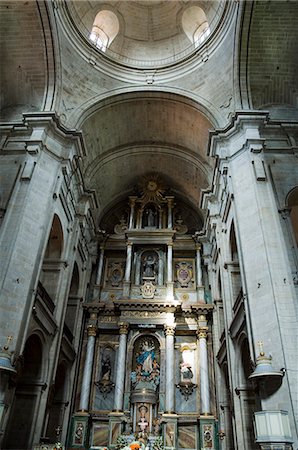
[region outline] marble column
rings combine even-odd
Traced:
[[[140,285],[141,266],[141,254],[138,252],[137,251],[136,258],[135,275],[135,283],[136,285]]]
[[[163,278],[164,266],[163,255],[163,251],[161,250],[159,250],[158,255],[159,255],[158,268],[158,285],[161,286],[163,285]]]
[[[100,246],[100,253],[97,270],[95,283],[94,296],[95,298],[98,294],[99,296],[101,282],[103,269],[104,255],[104,246]]]
[[[174,288],[172,276],[173,253],[173,244],[174,243],[170,242],[167,247],[167,299],[169,300],[173,300],[174,298]]]
[[[126,263],[125,276],[125,280],[126,282],[130,282],[131,271],[132,253],[132,243],[128,241],[127,244],[127,250]]]
[[[202,277],[201,260],[201,256],[200,252],[201,248],[200,244],[197,244],[196,247],[196,266],[197,282],[197,286],[202,286]]]
[[[92,371],[93,364],[95,343],[96,337],[97,327],[94,325],[88,325],[87,329],[88,337],[86,355],[81,390],[80,402],[79,407],[80,411],[88,411],[89,403],[90,392]]]
[[[198,323],[199,323],[199,327],[197,331],[197,335],[199,340],[200,358],[200,383],[201,405],[201,413],[205,415],[210,414],[210,405],[209,382],[208,357],[207,342],[207,334],[208,330],[206,317],[204,315],[200,315]]]
[[[199,303],[205,303],[205,299],[203,281],[202,276],[201,257],[201,245],[197,243],[196,246],[196,273],[197,293],[197,298]]]
[[[164,325],[164,329],[166,340],[166,386],[165,413],[174,413],[174,393],[175,393],[174,389],[175,385],[174,372],[174,343],[175,325]]]
[[[129,229],[135,228],[134,227],[135,217],[135,205],[136,197],[130,197],[130,212],[129,225]]]
[[[173,247],[173,243],[171,242],[169,242],[167,246],[167,282],[170,283],[172,282],[172,263]]]
[[[173,201],[174,197],[169,197],[168,199],[167,197],[168,205],[168,228],[173,228],[173,211],[172,213],[173,207]]]
[[[126,353],[127,337],[129,329],[129,325],[126,323],[119,323],[119,345],[118,352],[116,373],[115,392],[114,407],[114,411],[122,411],[123,409],[124,383],[125,381],[126,365]]]

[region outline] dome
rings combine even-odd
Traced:
[[[67,8],[73,22],[85,39],[99,51],[103,52],[110,58],[121,63],[136,67],[158,67],[164,65],[170,65],[184,59],[204,43],[216,28],[223,14],[225,4],[225,0],[207,1],[187,1],[181,0],[165,1],[151,0],[119,1],[106,2],[99,0],[91,2],[78,2],[73,0],[66,3]]]

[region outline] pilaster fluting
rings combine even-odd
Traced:
[[[175,384],[174,375],[174,343],[175,325],[164,325],[164,329],[166,340],[166,389],[165,410],[168,414],[174,412],[174,388]]]
[[[127,250],[126,263],[125,276],[125,280],[126,282],[130,282],[131,271],[132,253],[132,243],[128,241],[127,244]]]
[[[126,323],[119,323],[119,343],[117,363],[116,376],[115,390],[114,411],[123,411],[124,384],[125,378],[125,371],[126,373],[125,367],[126,353],[127,337],[129,329],[129,325]]]
[[[200,383],[201,405],[201,414],[210,414],[210,405],[209,382],[208,357],[207,344],[207,334],[208,330],[206,317],[202,314],[199,318],[199,326],[197,332],[199,342],[200,356]]]
[[[94,355],[94,351],[97,329],[96,325],[88,325],[87,330],[88,337],[86,355],[81,390],[80,402],[79,409],[82,411],[88,411],[89,403],[90,391],[92,371]]]

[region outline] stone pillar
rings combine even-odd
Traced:
[[[158,285],[161,286],[163,285],[163,278],[164,266],[163,255],[163,251],[161,250],[159,250],[158,255],[159,255],[158,268]]]
[[[197,331],[197,335],[199,340],[200,356],[200,383],[201,405],[201,413],[205,415],[210,414],[210,406],[209,383],[208,363],[207,340],[207,334],[208,330],[206,317],[204,315],[200,315],[198,323],[199,323],[199,327]]]
[[[173,243],[171,242],[169,242],[167,248],[167,299],[171,300],[172,299],[174,298],[173,285],[172,273],[173,255]]]
[[[97,270],[95,283],[94,292],[94,298],[95,300],[98,296],[99,297],[100,292],[100,288],[102,276],[103,269],[104,255],[104,246],[100,246],[100,253]]]
[[[126,262],[125,275],[123,285],[123,294],[126,298],[127,297],[129,296],[130,284],[131,273],[132,253],[132,243],[128,241],[127,244],[127,251]]]
[[[130,212],[129,225],[129,229],[135,228],[134,227],[135,217],[135,205],[136,197],[131,197],[129,198],[130,202]]]
[[[91,382],[92,370],[94,355],[94,351],[95,343],[97,328],[95,325],[88,325],[87,329],[88,337],[86,356],[83,375],[79,408],[81,412],[88,411]]]
[[[169,242],[167,248],[167,283],[171,283],[172,281],[172,263],[173,247],[173,243],[171,242]]]
[[[197,243],[196,246],[196,273],[197,293],[197,299],[199,303],[205,303],[204,289],[203,284],[202,276],[201,259],[201,245]]]
[[[172,214],[173,206],[173,201],[174,197],[167,197],[168,205],[168,228],[173,228],[173,212]]]
[[[114,405],[114,409],[116,412],[124,410],[123,409],[124,383],[125,379],[126,367],[125,359],[126,361],[126,352],[127,336],[129,329],[129,325],[126,323],[119,323],[119,343],[117,363],[116,373],[115,394]]]
[[[169,414],[174,412],[174,389],[175,385],[174,372],[174,343],[175,325],[165,325],[164,330],[166,338],[166,387],[165,389],[166,393],[165,408],[165,412]]]
[[[136,258],[135,276],[135,283],[136,285],[140,285],[140,281],[141,263],[141,254],[138,252],[137,251]]]

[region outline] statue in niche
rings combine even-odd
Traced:
[[[102,394],[104,398],[106,398],[108,394],[112,391],[115,385],[111,380],[112,363],[109,355],[105,355],[102,360],[101,369],[100,380],[94,383]]]
[[[153,339],[146,338],[148,339],[144,339],[140,342],[139,349],[135,355],[135,363],[136,361],[135,370],[131,374],[131,380],[134,388],[138,387],[147,388],[155,390],[159,384],[160,378],[160,367],[157,360],[157,350],[156,345]]]
[[[151,346],[147,340],[142,344],[142,352],[138,355],[136,359],[137,363],[141,365],[144,372],[150,374],[148,373],[152,372],[153,366],[153,361],[155,358],[155,348],[154,344],[152,345]]]
[[[156,226],[156,213],[152,208],[148,208],[146,211],[147,219],[147,226],[152,228]]]
[[[148,278],[155,278],[156,273],[155,270],[156,257],[152,254],[146,255],[143,261],[143,277]]]
[[[106,356],[102,363],[101,374],[101,380],[104,381],[108,381],[110,380],[111,372],[111,364],[110,357],[108,356]]]

